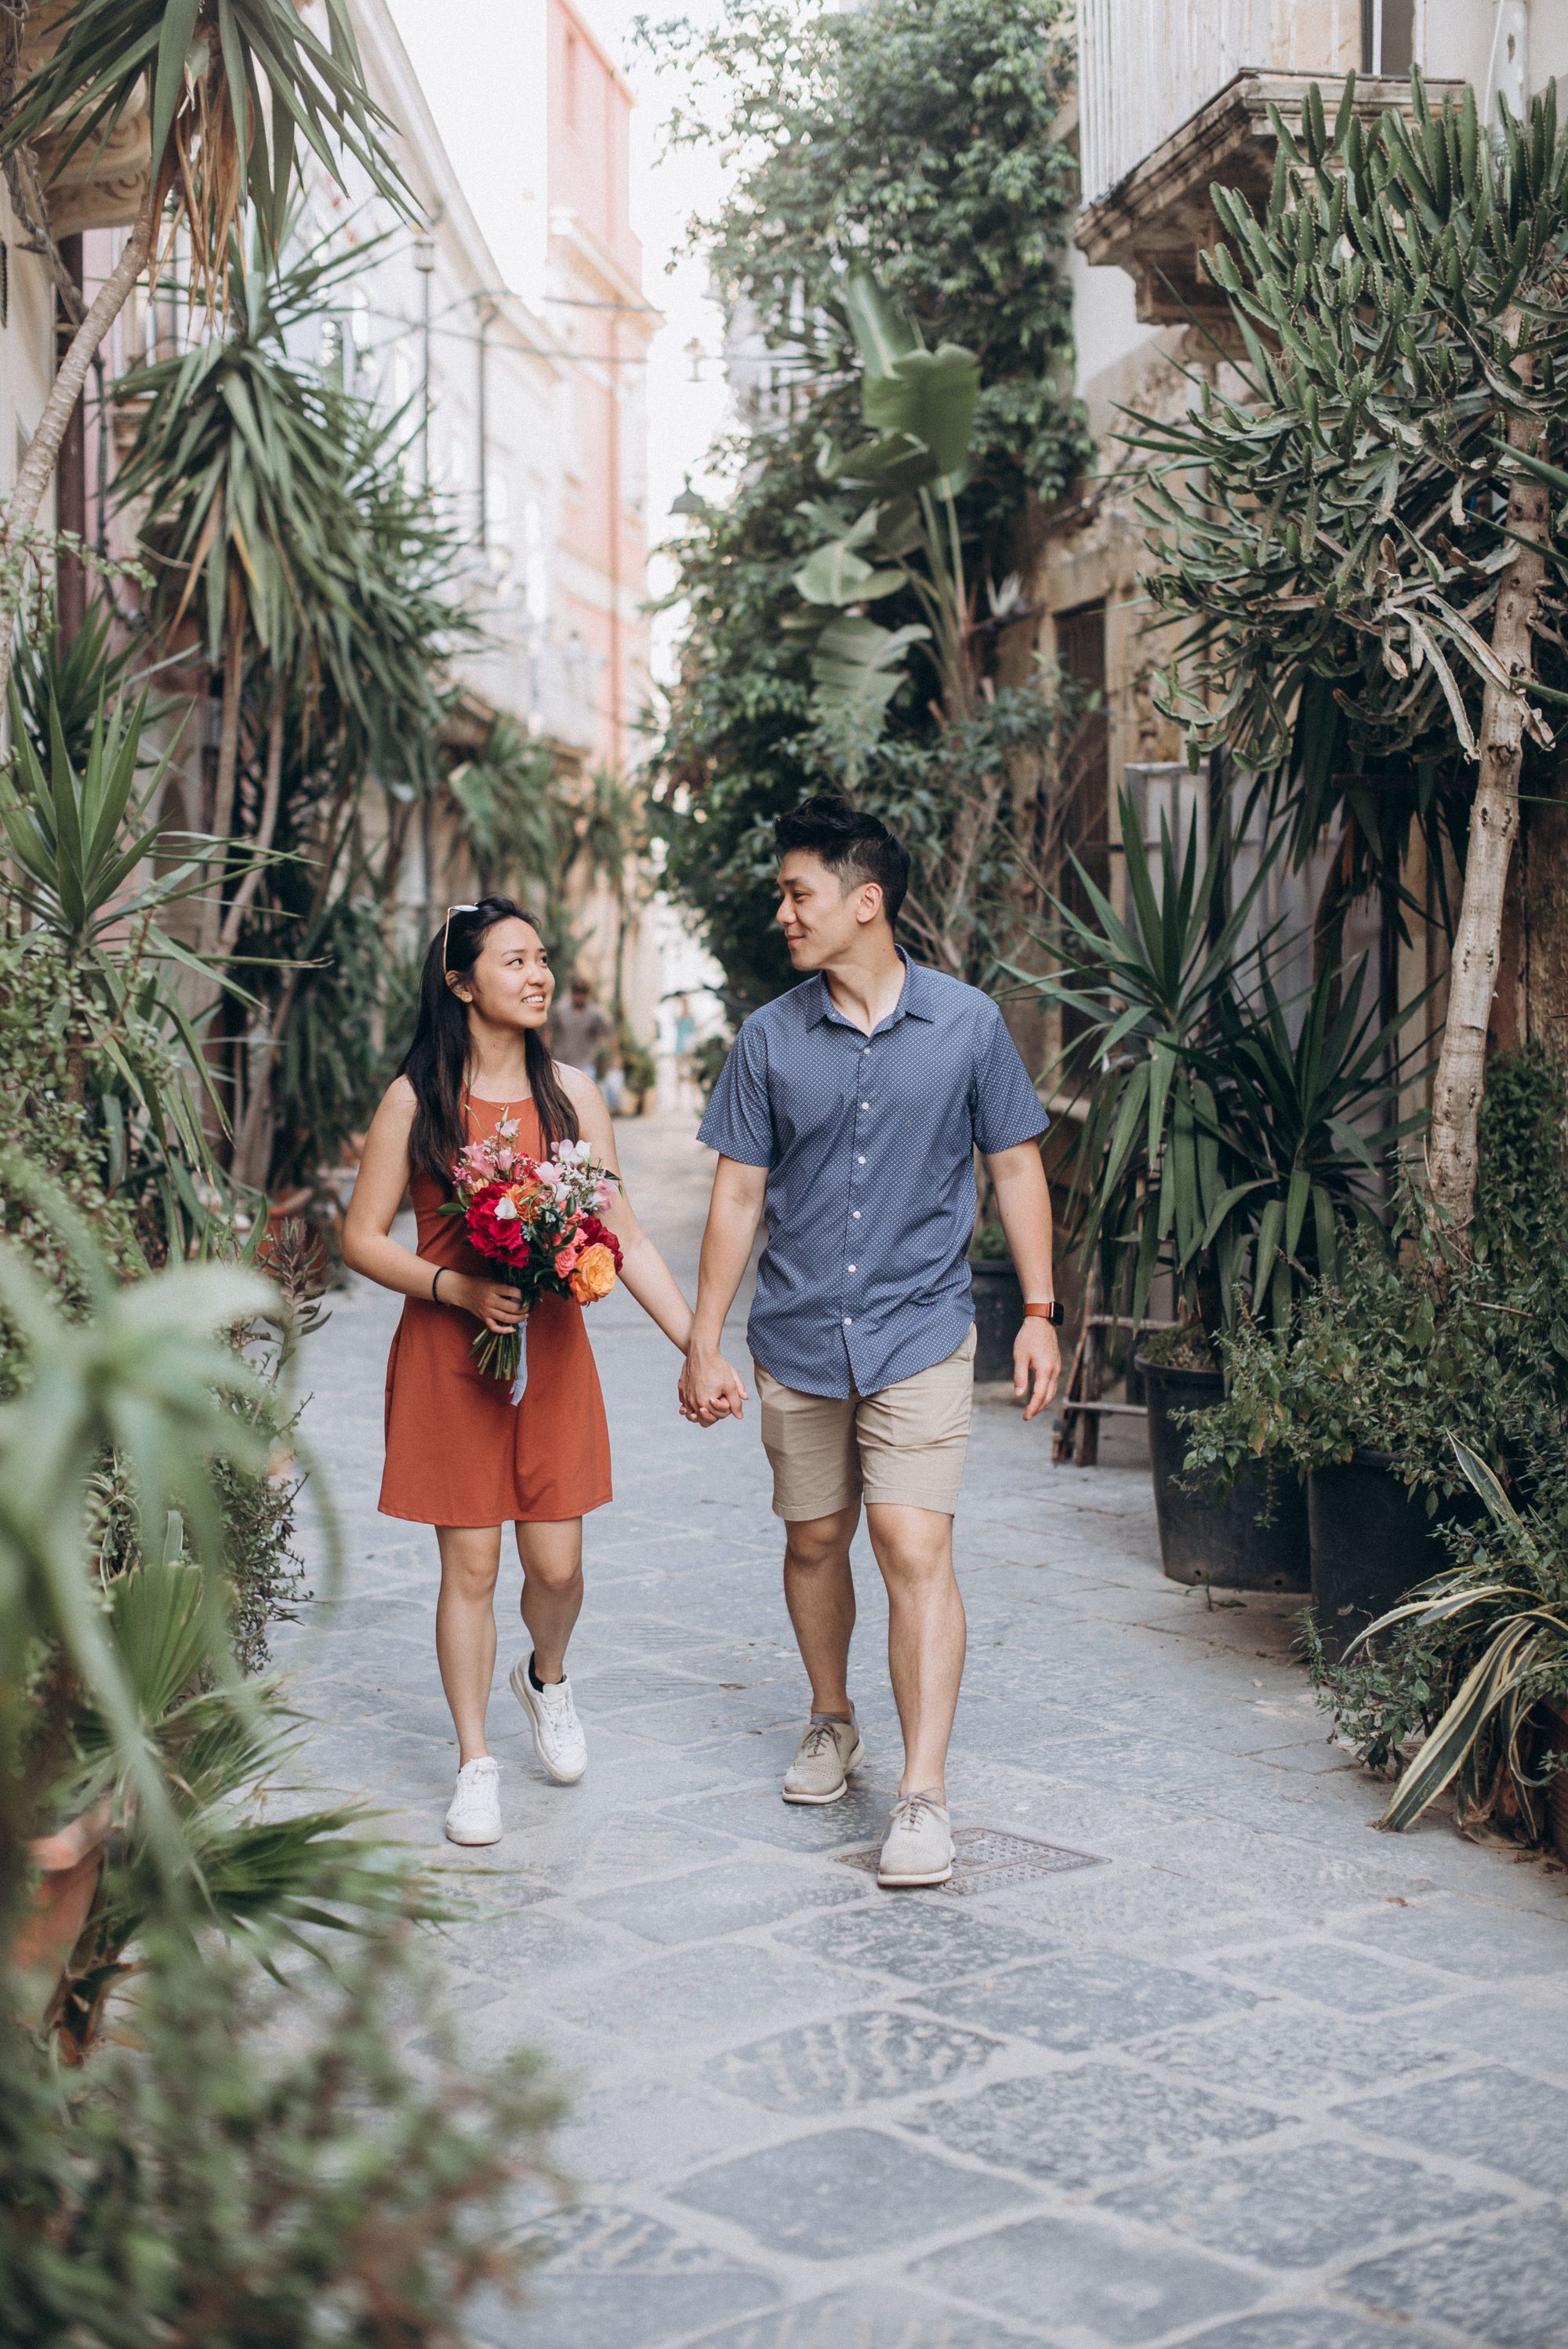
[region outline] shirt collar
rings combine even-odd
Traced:
[[[932,1001],[931,973],[923,967],[914,963],[901,947],[897,950],[905,970],[904,985],[894,1011],[872,1032],[875,1034],[890,1030],[906,1016],[930,1022],[937,1016]],[[818,973],[815,978],[816,1000],[808,1011],[808,1025],[816,1026],[829,1020],[863,1034],[833,1004],[825,974]]]

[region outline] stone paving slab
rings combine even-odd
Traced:
[[[549,2253],[521,2311],[487,2304],[474,2328],[486,2349],[1563,2349],[1568,2332],[1563,2190],[1568,2168],[1568,1905],[1560,1871],[1462,1843],[1440,1818],[1399,1839],[1374,1833],[1385,1795],[1331,1744],[1294,1656],[1299,1602],[1264,1595],[1216,1605],[1161,1578],[1146,1470],[1051,1465],[1048,1436],[993,1392],[981,1400],[958,1540],[972,1642],[949,1785],[956,1824],[1074,1848],[1100,1864],[972,1898],[883,1894],[844,1857],[879,1839],[899,1766],[878,1577],[859,1549],[855,1680],[869,1760],[844,1804],[802,1811],[778,1800],[806,1702],[779,1588],[779,1537],[754,1420],[703,1434],[676,1416],[673,1354],[619,1296],[589,1317],[611,1414],[617,1502],[588,1524],[589,1599],[572,1660],[592,1761],[579,1787],[547,1783],[503,1677],[521,1650],[510,1564],[492,1723],[508,1835],[496,1852],[443,1855],[476,1902],[473,1920],[444,1930],[452,2004],[477,2054],[530,2043],[551,2054],[574,2101],[558,2148],[581,2199],[558,2220],[521,2209],[518,2228]],[[332,1474],[349,1538],[345,1583],[278,1642],[315,1728],[305,1767],[317,1783],[373,1798],[413,1841],[437,1846],[456,1755],[433,1665],[434,1539],[375,1514],[384,1362],[397,1303],[355,1282],[306,1350],[312,1441]],[[675,1124],[620,1127],[637,1205],[689,1287],[711,1163]],[[1130,1430],[1117,1430],[1107,1459],[1134,1462]]]

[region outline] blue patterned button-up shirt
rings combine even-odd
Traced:
[[[995,1002],[977,989],[904,957],[907,977],[898,1007],[868,1037],[835,1009],[820,973],[750,1015],[735,1039],[698,1137],[723,1156],[767,1169],[766,1245],[747,1333],[757,1361],[789,1389],[829,1397],[872,1393],[945,1360],[963,1340],[974,1318],[967,1254],[976,1208],[974,1149],[988,1155],[1037,1138],[1048,1121]]]

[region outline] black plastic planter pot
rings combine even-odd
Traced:
[[[1350,1460],[1313,1470],[1306,1483],[1311,1549],[1311,1582],[1317,1629],[1326,1654],[1336,1661],[1360,1629],[1398,1603],[1411,1588],[1440,1570],[1449,1561],[1446,1548],[1434,1537],[1438,1520],[1428,1516],[1424,1489],[1410,1490],[1394,1470],[1391,1454],[1358,1449]]]
[[[970,1261],[977,1338],[973,1376],[977,1382],[1012,1380],[1014,1342],[1024,1314],[1021,1286],[1010,1259],[985,1259]]]
[[[1249,1472],[1240,1476],[1224,1504],[1217,1506],[1178,1488],[1190,1436],[1172,1415],[1217,1403],[1223,1396],[1223,1379],[1220,1372],[1160,1366],[1138,1357],[1147,1401],[1150,1458],[1163,1571],[1169,1578],[1186,1584],[1208,1583],[1224,1588],[1306,1592],[1311,1583],[1305,1497],[1297,1482],[1281,1475],[1271,1484]]]

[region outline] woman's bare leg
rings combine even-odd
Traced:
[[[531,1640],[537,1677],[543,1683],[558,1682],[564,1675],[566,1647],[583,1605],[582,1518],[517,1523],[515,1530],[523,1575],[521,1606],[522,1621]]]
[[[488,1754],[485,1723],[496,1658],[497,1638],[493,1602],[500,1555],[500,1527],[437,1527],[442,1568],[436,1624],[437,1651],[442,1683],[458,1733],[460,1765]]]

